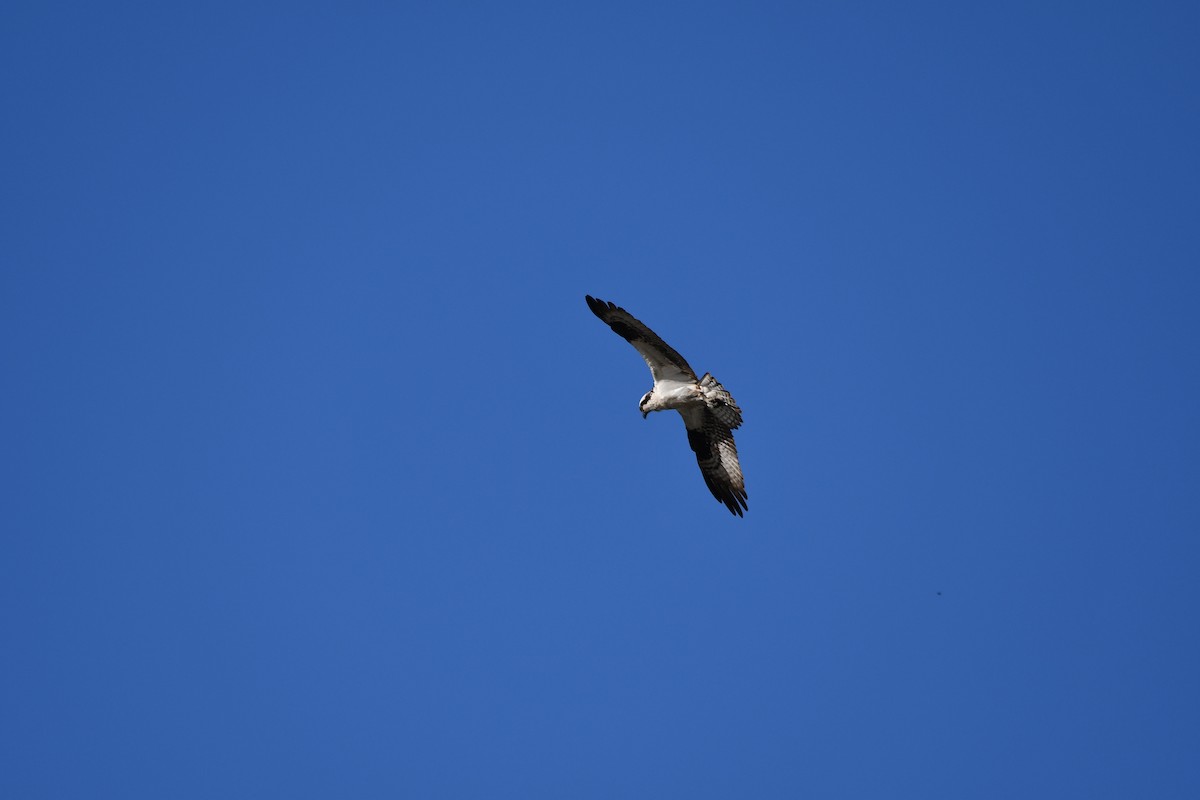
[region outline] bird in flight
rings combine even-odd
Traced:
[[[716,499],[740,518],[748,508],[746,492],[732,431],[742,424],[741,410],[729,393],[709,372],[699,379],[683,357],[643,323],[613,303],[586,296],[586,301],[592,312],[635,348],[647,363],[654,379],[654,387],[642,397],[639,406],[645,419],[651,411],[676,410],[682,416],[687,432],[689,444],[695,455],[706,484]]]

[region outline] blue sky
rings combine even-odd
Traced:
[[[1200,795],[1198,304],[1200,300],[1200,13],[1185,3],[403,4],[222,5],[14,3],[1,16],[0,357],[4,372],[0,573],[0,794],[6,797],[455,797],[1182,798]],[[638,355],[587,311],[585,293],[622,304],[731,390],[746,414],[738,438],[751,510],[736,520],[706,492],[678,418],[636,410],[651,380]]]

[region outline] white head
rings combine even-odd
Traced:
[[[641,398],[638,409],[642,411],[644,420],[648,415],[649,411],[647,406],[654,391],[649,391]]]

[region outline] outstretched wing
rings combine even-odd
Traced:
[[[656,383],[662,380],[685,381],[696,382],[696,375],[683,357],[666,343],[648,327],[625,310],[612,303],[586,296],[587,305],[597,316],[637,349],[648,365]]]
[[[740,516],[748,509],[746,490],[731,429],[711,409],[691,407],[680,409],[687,431],[689,444],[696,455],[697,461],[707,486],[716,499],[723,504],[734,514]]]

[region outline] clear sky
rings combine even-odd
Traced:
[[[10,3],[1,14],[0,383],[0,796],[8,798],[1197,798],[1200,789],[1200,12],[1192,3],[465,3],[221,4]],[[651,377],[636,353],[587,310],[585,293],[622,304],[732,391],[746,417],[737,439],[750,497],[746,518],[735,518],[707,493],[677,415],[637,413]]]

